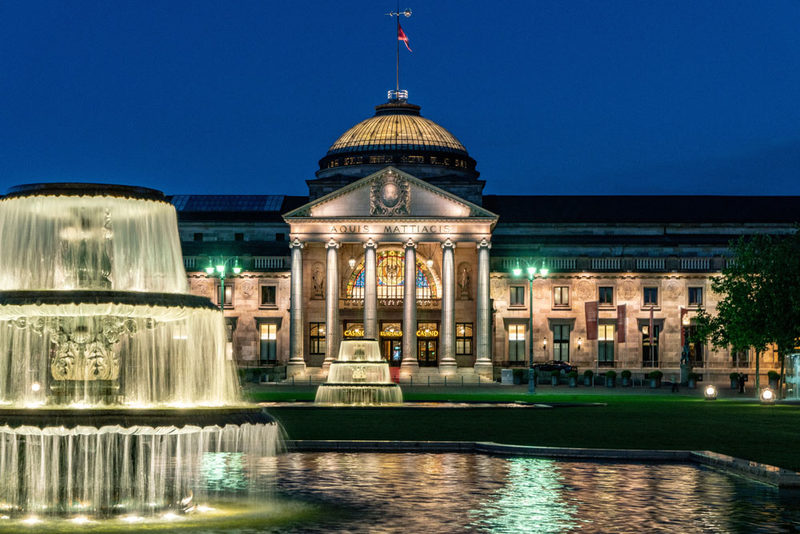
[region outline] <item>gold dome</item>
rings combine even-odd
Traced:
[[[328,155],[357,152],[412,150],[443,152],[467,153],[465,148],[454,135],[436,123],[419,115],[419,106],[402,102],[392,102],[376,107],[376,115],[361,122],[349,129],[335,141],[328,151]]]

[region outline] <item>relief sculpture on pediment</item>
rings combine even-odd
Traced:
[[[410,193],[410,189],[408,181],[397,174],[393,172],[389,171],[377,178],[372,184],[370,192],[370,211],[371,215],[391,216],[402,215],[409,215]]]

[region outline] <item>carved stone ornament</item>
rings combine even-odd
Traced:
[[[471,300],[472,296],[472,287],[471,283],[472,275],[472,268],[470,264],[466,262],[463,262],[459,265],[457,273],[458,295],[459,300]]]
[[[255,282],[249,279],[245,279],[239,284],[237,284],[241,295],[243,298],[248,299],[252,298],[255,293],[256,289]]]
[[[681,297],[682,293],[682,288],[680,283],[674,280],[672,280],[667,283],[665,290],[665,296],[671,300],[675,300]]]
[[[586,280],[584,280],[579,282],[576,286],[575,292],[579,300],[586,301],[591,301],[595,291],[594,284]]]
[[[393,172],[387,172],[376,179],[372,184],[370,194],[370,211],[371,215],[391,216],[400,215],[409,215],[410,190],[408,181]]]
[[[316,299],[320,299],[324,298],[325,290],[325,276],[324,267],[321,262],[315,262],[312,266],[312,298]]]
[[[631,301],[635,299],[638,293],[637,284],[630,280],[626,280],[620,285],[619,294],[619,298],[623,301]]]

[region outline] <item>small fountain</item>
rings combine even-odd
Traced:
[[[181,254],[175,209],[161,192],[146,188],[93,184],[34,184],[15,187],[0,203],[0,420],[0,512],[7,515],[39,514],[62,516],[78,513],[103,517],[134,513],[179,512],[191,509],[203,496],[201,463],[209,452],[251,452],[255,456],[275,455],[279,444],[279,426],[261,409],[241,402],[233,361],[226,360],[224,323],[220,312],[208,299],[190,294]]]
[[[391,382],[388,362],[381,357],[379,345],[376,340],[363,339],[359,340],[348,339],[341,342],[337,359],[331,363],[326,383],[320,385],[316,394],[315,402],[319,404],[354,405],[371,405],[398,404],[403,402],[402,392],[398,384]]]

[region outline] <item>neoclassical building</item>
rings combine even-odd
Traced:
[[[402,380],[458,375],[462,381],[497,376],[502,368],[528,365],[531,336],[535,363],[565,359],[583,369],[679,372],[681,353],[687,349],[693,369],[712,380],[724,380],[731,371],[754,368],[754,357],[689,342],[698,308],[714,309],[716,300],[708,281],[730,261],[729,241],[747,234],[792,232],[800,216],[800,197],[649,196],[533,196],[534,183],[519,183],[520,195],[486,195],[474,160],[453,134],[420,114],[420,108],[398,98],[376,107],[376,114],[342,133],[320,161],[316,177],[307,181],[309,196],[263,195],[181,195],[170,198],[177,209],[186,268],[194,292],[222,301],[229,330],[230,354],[241,366],[257,367],[276,376],[323,376],[343,337],[377,338],[383,353]],[[204,270],[225,260],[242,268],[238,275],[229,270],[224,281]],[[776,354],[761,354],[762,373],[777,365]],[[532,282],[527,275],[528,267],[536,268]]]

